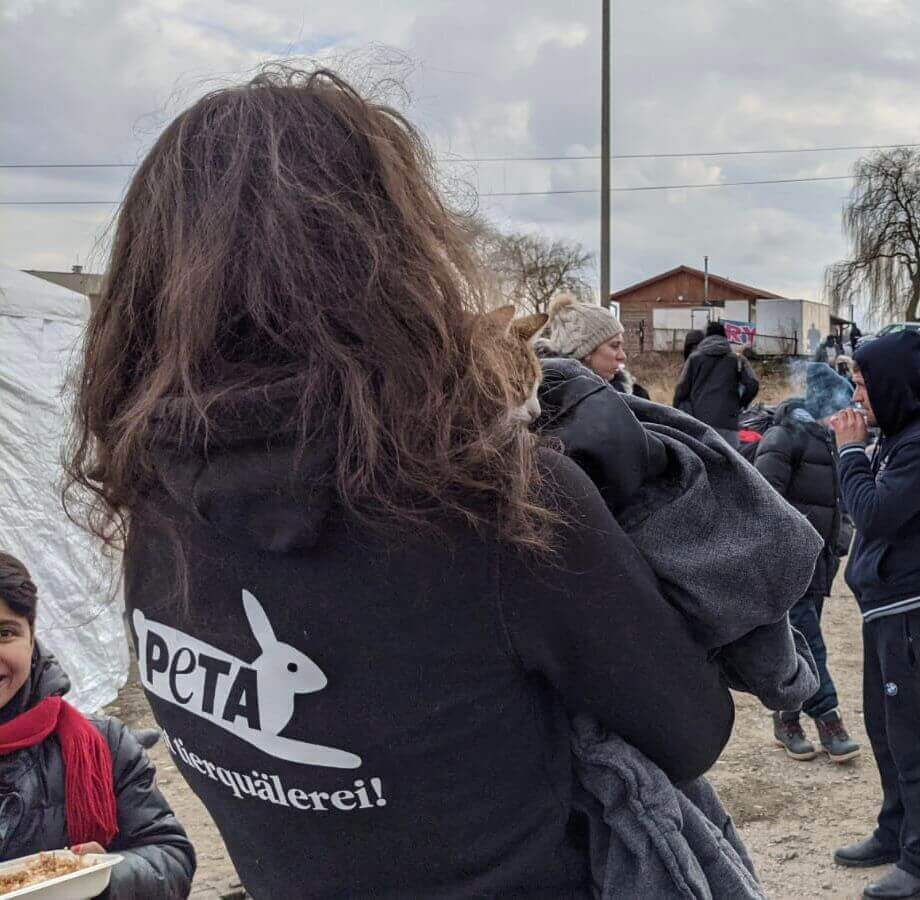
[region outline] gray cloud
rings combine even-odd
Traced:
[[[9,0],[3,12],[4,128],[0,141],[2,161],[136,161],[171,115],[218,80],[240,76],[266,58],[291,54],[333,54],[378,42],[399,48],[413,60],[411,113],[441,154],[459,156],[595,154],[599,152],[599,4],[592,0],[531,0],[371,3],[355,0],[305,6],[298,0],[266,0],[260,5],[212,0],[192,4],[175,0]],[[639,4],[614,2],[614,148],[617,153],[680,152],[889,143],[920,140],[920,10],[907,0],[743,0],[652,0]],[[824,266],[844,253],[839,210],[849,182],[614,194],[614,283],[617,287],[680,263],[698,264],[709,253],[713,271],[772,290],[812,297],[819,292]],[[847,174],[858,153],[841,153],[616,162],[613,182],[619,186],[799,178]],[[15,266],[65,266],[89,254],[112,211],[102,207],[0,207],[2,258]],[[481,199],[481,209],[503,225],[573,238],[597,249],[599,196],[583,195]],[[459,177],[483,193],[599,187],[597,162],[445,164],[447,179]],[[47,170],[3,173],[3,199],[118,199],[130,174],[123,171]]]

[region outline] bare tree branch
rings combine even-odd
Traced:
[[[550,302],[557,293],[568,292],[589,300],[593,293],[590,269],[594,256],[576,242],[552,240],[541,234],[502,233],[483,220],[475,223],[475,241],[486,269],[491,274],[496,303],[512,303],[521,313],[545,313]]]

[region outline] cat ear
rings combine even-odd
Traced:
[[[514,332],[523,340],[528,341],[532,339],[541,332],[548,320],[548,315],[540,313],[514,319],[511,325]]]
[[[515,309],[513,305],[506,305],[491,311],[485,314],[484,318],[489,325],[495,326],[502,331],[507,330],[511,324],[514,317]]]

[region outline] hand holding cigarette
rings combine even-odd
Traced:
[[[829,422],[834,432],[838,448],[848,444],[861,443],[865,444],[868,440],[869,433],[865,415],[861,411],[853,409],[845,409],[833,416]]]

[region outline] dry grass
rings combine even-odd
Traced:
[[[683,365],[682,355],[671,353],[650,352],[631,357],[628,366],[635,379],[649,392],[653,400],[660,403],[668,404],[672,403],[674,388],[678,381]],[[754,369],[762,385],[756,402],[774,404],[791,396],[795,393],[790,375],[790,365],[785,359],[769,359],[752,362]]]

